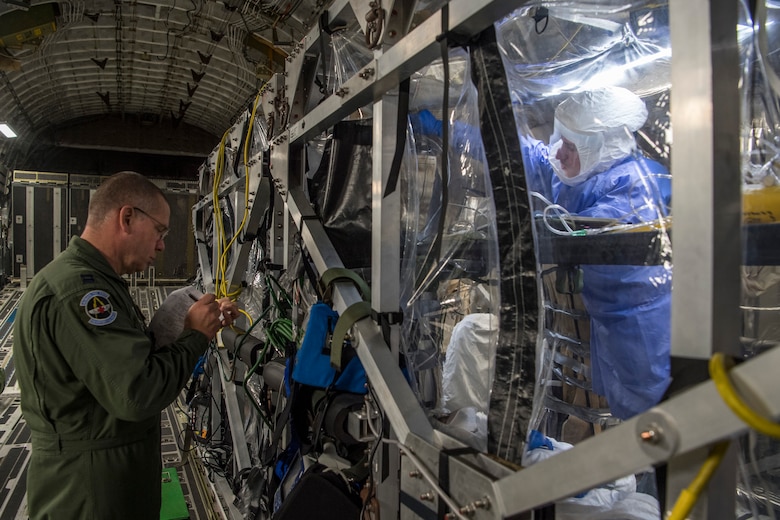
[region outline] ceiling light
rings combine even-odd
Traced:
[[[17,135],[10,126],[6,123],[0,123],[0,133],[1,133],[7,138],[13,138],[17,137]]]

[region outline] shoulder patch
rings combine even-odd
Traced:
[[[89,323],[93,325],[100,326],[108,325],[116,320],[117,313],[113,308],[110,302],[110,296],[107,292],[100,290],[94,290],[85,294],[80,301],[80,305],[85,311],[89,319]]]
[[[80,276],[83,284],[88,284],[95,283],[95,279],[93,274],[81,274]]]

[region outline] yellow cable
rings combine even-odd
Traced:
[[[249,177],[248,152],[257,109],[261,98],[259,92],[255,98],[247,129],[244,145],[244,154],[243,154],[245,182],[244,197],[244,209],[242,219],[240,224],[228,243],[221,242],[224,247],[221,248],[218,262],[221,276],[220,292],[225,296],[235,299],[240,295],[242,289],[232,292],[228,292],[229,288],[227,285],[227,262],[229,250],[244,228],[249,214]],[[221,146],[222,154],[224,149],[224,136]],[[217,200],[216,187],[215,189],[214,200]],[[223,233],[221,237],[225,238],[224,229],[222,226]],[[218,208],[215,202],[215,213]],[[220,211],[220,224],[222,227],[221,216]]]
[[[709,363],[709,368],[711,377],[721,397],[730,409],[749,426],[753,429],[764,435],[776,438],[780,438],[780,424],[776,423],[757,413],[745,403],[738,395],[729,378],[725,364],[725,358],[722,353],[715,353]]]
[[[729,446],[729,441],[724,441],[714,445],[710,453],[694,479],[688,487],[681,492],[672,510],[666,518],[666,520],[682,520],[686,519],[696,502],[722,460]]]
[[[729,408],[742,420],[749,426],[760,433],[775,438],[780,438],[780,425],[757,413],[742,400],[731,383],[726,366],[726,357],[721,353],[715,353],[710,360],[709,365],[710,375],[719,394]],[[725,441],[715,445],[696,477],[689,487],[683,490],[666,520],[684,520],[690,512],[698,498],[725,455],[729,442]]]
[[[222,253],[225,244],[224,239],[224,230],[219,202],[218,194],[224,170],[225,152],[225,142],[229,134],[229,130],[227,130],[220,141],[215,168],[215,174],[212,189],[212,196],[214,212],[214,242],[216,246],[215,256],[216,260],[215,271],[215,292],[218,299],[225,296],[223,288],[225,271],[222,265]]]
[[[246,316],[247,319],[250,327],[253,325],[253,321],[250,315],[243,309],[239,309],[239,312],[245,316]]]

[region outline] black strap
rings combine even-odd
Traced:
[[[320,54],[319,58],[322,76],[326,79],[327,75],[326,66],[324,57],[327,56],[326,50],[327,44],[325,41],[325,35],[330,36],[332,33],[328,26],[328,12],[326,9],[321,15],[318,20],[321,33],[319,38],[320,50]],[[327,86],[324,84],[320,84],[320,92],[325,94],[327,90]]]
[[[293,427],[291,417],[293,409],[293,405],[299,398],[298,394],[301,392],[302,384],[290,380],[290,391],[281,413],[275,418],[273,435],[269,444],[263,447],[261,459],[264,466],[270,466],[276,459],[276,449],[282,437],[282,434],[286,431],[288,426]],[[303,439],[297,437],[299,448],[303,448]],[[292,432],[293,435],[297,435],[297,432]]]
[[[309,258],[307,254],[302,254],[302,261],[305,273],[306,273],[307,277],[312,285],[316,290],[319,290],[318,283],[318,279],[316,273],[313,268],[310,262]],[[318,294],[319,298],[322,299],[323,294]]]
[[[319,441],[319,437],[321,432],[323,423],[329,407],[332,401],[333,395],[331,386],[325,390],[325,393],[323,397],[317,401],[312,410],[314,417],[312,428],[312,435],[311,444],[314,449],[316,449]]]
[[[395,147],[393,157],[386,187],[383,197],[387,197],[396,190],[405,148],[407,127],[407,123],[409,103],[410,79],[408,78],[399,83],[399,95],[397,113]]]
[[[324,10],[321,14],[318,21],[319,29],[323,32],[329,35],[332,35],[334,31],[331,30],[329,26],[329,14],[328,10]]]
[[[491,25],[479,34],[470,47],[470,55],[472,79],[477,89],[480,127],[496,209],[494,216],[498,233],[498,258],[502,258],[500,282],[501,307],[500,328],[497,347],[495,378],[492,388],[488,418],[488,431],[497,433],[488,438],[488,452],[514,463],[520,462],[524,440],[529,429],[535,381],[536,345],[539,313],[535,247],[532,226],[533,217],[528,196],[522,150],[515,121],[514,106],[496,35],[495,27]],[[514,425],[511,430],[503,428],[504,423]],[[515,380],[518,374],[523,374],[519,381]]]
[[[443,65],[443,78],[444,90],[442,104],[442,154],[441,163],[442,187],[440,221],[438,240],[440,245],[443,233],[449,199],[449,195],[448,191],[450,178],[449,173],[449,99],[450,77],[448,37],[449,29],[449,4],[445,4],[441,10],[441,15],[442,33],[439,37],[441,46],[441,54]],[[437,250],[437,259],[440,254]]]
[[[285,406],[281,413],[277,416],[271,441],[263,450],[262,457],[262,462],[264,466],[272,465],[276,457],[276,448],[287,425],[288,425],[294,399],[296,395],[296,386],[299,384],[291,382],[291,392],[286,401]]]
[[[263,447],[261,457],[261,461],[264,466],[268,466],[274,462],[276,458],[276,449],[286,426],[290,423],[290,416],[294,400],[296,400],[300,384],[295,383],[290,376],[289,385],[289,395],[286,396],[285,406],[280,414],[276,417],[272,438],[270,444]],[[297,349],[295,345],[291,343],[286,346],[285,357],[288,359],[290,375],[297,360]]]
[[[462,447],[464,448],[444,449],[439,452],[438,477],[439,484],[444,494],[450,494],[449,467],[449,461],[450,457],[478,453],[475,449],[468,447]],[[446,518],[447,506],[444,500],[438,500],[438,513],[437,518],[442,519]]]
[[[440,261],[442,244],[449,202],[449,88],[450,84],[449,49],[448,41],[449,35],[449,4],[445,4],[441,9],[441,19],[442,33],[435,38],[440,42],[443,67],[443,79],[444,89],[442,105],[442,143],[441,166],[441,194],[440,209],[438,216],[437,232],[424,258],[414,286],[421,286],[432,271],[436,269]]]
[[[380,327],[383,337],[388,345],[391,344],[390,331],[390,327],[393,325],[400,325],[403,321],[403,311],[401,310],[394,312],[386,312],[380,313],[372,309],[372,318]],[[345,361],[346,364],[349,361]]]

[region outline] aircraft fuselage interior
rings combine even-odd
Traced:
[[[59,2],[0,0],[0,122],[18,135],[0,137],[0,320],[0,365],[4,372],[0,518],[26,518],[25,477],[32,442],[20,407],[12,344],[16,306],[30,282],[84,230],[90,197],[109,175],[129,168],[147,176],[164,192],[171,208],[169,232],[153,267],[125,277],[132,296],[153,327],[179,334],[163,315],[183,288],[236,301],[241,316],[219,332],[163,416],[163,518],[243,520],[340,519],[380,520],[599,519],[778,519],[780,507],[780,214],[780,3],[774,0],[382,0],[278,1],[230,0]]]

